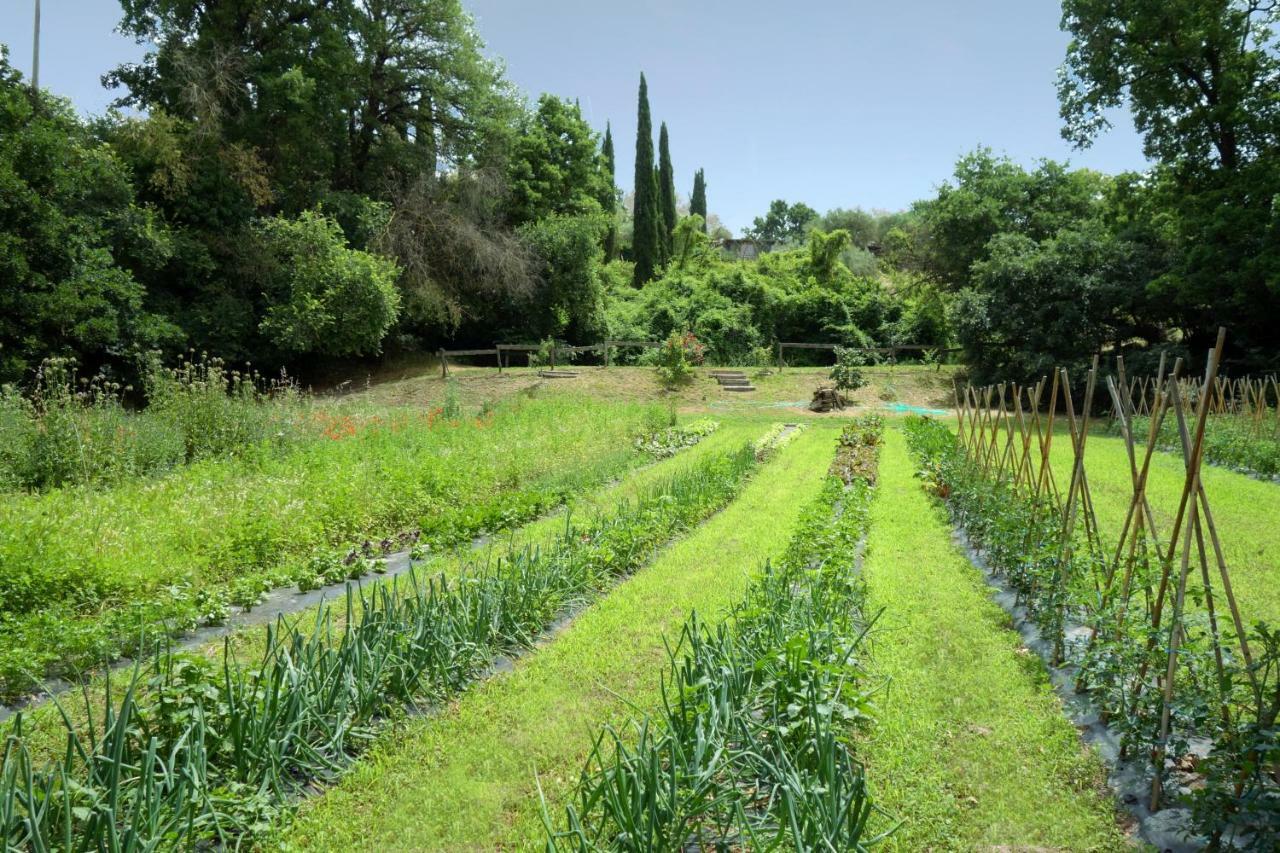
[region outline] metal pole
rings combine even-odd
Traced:
[[[41,5],[40,0],[35,0],[34,11],[33,59],[32,70],[32,89],[37,95],[39,92],[39,60],[40,38],[41,12]]]

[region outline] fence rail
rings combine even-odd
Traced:
[[[870,354],[888,354],[891,361],[896,360],[898,352],[917,352],[934,351],[940,355],[960,352],[961,348],[945,348],[919,344],[908,344],[879,347],[848,347],[841,344],[830,343],[778,342],[777,347],[777,359],[778,369],[782,370],[785,366],[784,351],[788,349],[815,350],[828,350],[833,351],[838,348]]]
[[[543,344],[496,344],[491,348],[481,348],[452,350],[438,349],[437,354],[441,364],[442,378],[448,376],[449,359],[459,357],[492,356],[496,358],[499,373],[510,366],[508,354],[513,352],[533,353],[543,350]],[[554,344],[549,351],[549,368],[554,370],[558,356],[595,352],[603,354],[606,368],[612,366],[612,350],[620,348],[656,348],[662,346],[662,341],[607,340],[600,343],[585,345]]]
[[[879,347],[847,347],[834,343],[779,342],[777,346],[777,362],[779,371],[785,367],[784,350],[789,349],[812,350],[834,350],[841,347],[869,354],[888,354],[891,361],[896,359],[899,352],[915,352],[934,351],[941,355],[960,352],[960,348],[942,348],[920,344],[909,344]],[[438,349],[437,354],[441,364],[442,377],[448,377],[448,359],[458,357],[495,356],[500,373],[510,365],[506,354],[514,352],[533,353],[543,349],[543,344],[496,344],[491,348],[485,348],[452,350]],[[603,353],[605,367],[612,367],[612,350],[623,348],[657,348],[663,345],[662,341],[616,340],[608,339],[600,343],[578,346],[558,343],[550,349],[549,367],[554,369],[557,357],[564,354],[574,355],[589,352]]]

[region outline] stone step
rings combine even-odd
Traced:
[[[743,371],[734,369],[711,369],[708,374],[714,377],[721,376],[742,376],[746,374]]]
[[[752,383],[745,377],[722,377],[717,380],[722,386],[743,385],[748,385]]]
[[[748,384],[746,385],[724,385],[723,388],[725,391],[736,392],[750,392],[756,390],[754,386]]]
[[[577,373],[573,371],[557,370],[542,370],[538,372],[538,376],[545,378],[565,378],[576,377]]]

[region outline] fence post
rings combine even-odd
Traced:
[[[501,374],[503,370],[503,364],[502,345],[495,343],[495,349],[497,357],[498,372]]]
[[[444,348],[440,348],[438,351],[438,356],[441,363],[442,375],[441,373],[442,378],[447,378],[447,361]]]
[[[778,353],[778,369],[780,373],[783,368],[783,346],[780,340],[777,345]]]
[[[611,367],[611,358],[612,342],[609,338],[604,341],[605,350],[604,353],[604,361],[606,369]]]

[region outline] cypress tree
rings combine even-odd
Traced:
[[[703,169],[698,169],[695,174],[693,188],[690,200],[690,213],[701,216],[703,220],[702,229],[705,234],[708,230],[707,223],[707,208],[705,178]]]
[[[665,265],[670,258],[671,254],[670,236],[665,227],[665,218],[662,200],[663,193],[661,171],[659,167],[655,166],[652,171],[652,187],[651,194],[653,214],[656,232],[655,236],[659,266]]]
[[[659,213],[653,176],[654,164],[653,139],[646,80],[642,72],[639,87],[635,167],[633,233],[634,285],[640,286],[652,279],[659,260]]]
[[[661,211],[663,224],[662,231],[662,240],[668,258],[672,254],[673,236],[676,223],[676,196],[674,182],[674,172],[671,159],[667,127],[663,121],[660,128],[659,155],[659,178]]]
[[[609,217],[609,223],[604,242],[604,253],[606,262],[613,260],[617,250],[616,199],[616,175],[614,147],[609,123],[607,123],[601,153],[603,170],[607,178],[607,185],[602,191],[600,199],[602,208]]]

